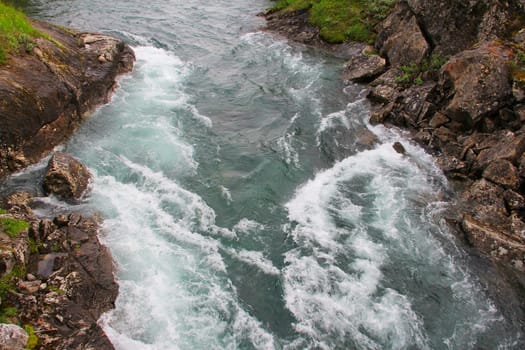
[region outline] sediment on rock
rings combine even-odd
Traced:
[[[34,27],[53,38],[53,42],[43,38],[35,39],[35,45],[30,53],[19,53],[9,59],[5,65],[0,66],[0,111],[0,179],[9,174],[37,161],[70,136],[95,106],[107,102],[114,88],[117,75],[130,71],[133,67],[134,53],[123,41],[104,35],[78,32],[38,21],[32,21]]]

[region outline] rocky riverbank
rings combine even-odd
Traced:
[[[501,1],[422,1],[408,0],[398,2],[390,15],[377,26],[377,36],[373,46],[345,44],[334,46],[322,42],[317,29],[308,23],[308,10],[292,12],[269,12],[263,15],[268,19],[268,29],[276,31],[296,41],[340,52],[343,46],[350,55],[343,74],[346,81],[366,84],[369,90],[368,97],[375,107],[370,122],[394,125],[410,130],[415,140],[436,156],[437,162],[454,185],[458,194],[449,218],[461,238],[487,256],[503,269],[511,271],[516,286],[523,291],[525,276],[525,23],[525,0]]]
[[[79,213],[46,218],[36,216],[32,209],[32,193],[14,193],[1,200],[0,209],[0,349],[114,349],[97,322],[101,314],[113,308],[119,290],[113,272],[113,261],[107,249],[99,242],[100,218]],[[0,66],[0,161],[0,180],[10,174],[38,161],[71,136],[93,108],[108,101],[115,87],[117,75],[131,71],[134,61],[134,53],[123,41],[105,35],[79,32],[42,22],[32,21],[33,26],[46,35],[33,41],[25,50],[11,55],[5,64]],[[43,192],[70,201],[77,201],[87,190],[90,179],[89,171],[82,164],[65,154],[57,153],[50,160],[43,183]]]
[[[0,66],[0,111],[0,179],[5,176],[38,161],[55,147],[65,141],[78,127],[92,109],[101,104],[107,102],[115,86],[116,76],[131,71],[134,60],[134,54],[130,47],[120,40],[102,34],[83,33],[41,22],[33,21],[33,26],[40,31],[49,35],[53,40],[42,38],[35,39],[30,52],[22,52],[9,58],[6,64]]]

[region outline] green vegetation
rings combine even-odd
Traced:
[[[423,84],[425,75],[428,76],[434,74],[446,63],[447,59],[443,56],[434,54],[429,57],[421,62],[421,64],[417,64],[413,63],[408,65],[403,65],[399,67],[402,73],[395,78],[396,82],[407,85],[412,85],[414,84],[419,85]]]
[[[15,265],[11,272],[4,274],[0,279],[0,299],[4,298],[8,291],[16,289],[16,279],[24,277],[26,273],[25,267],[20,265]]]
[[[10,237],[12,238],[16,238],[22,231],[29,227],[29,223],[23,220],[20,220],[7,217],[9,218],[0,218],[0,229]]]
[[[521,86],[524,87],[525,85],[525,49],[521,47],[516,45],[513,49],[514,58],[510,65],[510,69],[512,76],[513,80]]]
[[[304,10],[308,10],[310,14],[309,20],[311,24],[317,26],[320,30],[321,37],[328,42],[333,43],[340,43],[346,40],[371,43],[375,40],[376,35],[374,28],[380,21],[387,17],[396,1],[394,0],[279,0],[272,8],[272,10],[296,11]]]
[[[8,54],[22,48],[29,52],[32,50],[34,45],[33,40],[38,37],[47,37],[46,35],[33,28],[25,16],[22,12],[0,1],[0,64],[5,64]]]
[[[19,310],[15,307],[8,306],[1,309],[0,310],[0,323],[12,323],[16,316]]]
[[[48,286],[48,287],[50,291],[54,292],[60,295],[64,295],[66,292],[62,289],[61,289],[58,287],[51,285]]]
[[[26,347],[26,350],[31,350],[35,348],[38,344],[39,340],[35,333],[33,326],[26,324],[25,326],[24,324],[24,329],[27,333],[29,337],[28,340]]]

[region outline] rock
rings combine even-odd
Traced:
[[[437,111],[429,122],[429,126],[432,128],[437,128],[446,124],[450,121],[444,114],[438,112]]]
[[[464,51],[454,56],[441,68],[439,84],[439,88],[445,98],[449,101],[444,110],[445,114],[451,119],[459,122],[470,128],[479,123],[483,118],[494,114],[505,106],[509,105],[512,98],[512,88],[510,75],[508,67],[509,66],[511,51],[495,41],[486,43],[473,49]]]
[[[505,191],[503,195],[506,202],[510,210],[520,210],[525,209],[525,198],[520,194],[512,190],[509,189]]]
[[[24,281],[20,280],[17,284],[17,288],[21,291],[27,294],[33,294],[37,292],[40,288],[41,281],[40,280],[28,281]]]
[[[6,102],[0,104],[0,178],[39,160],[73,133],[88,113],[99,104],[107,102],[114,88],[117,75],[128,71],[132,68],[134,58],[133,51],[121,41],[106,35],[81,33],[38,21],[31,22],[35,28],[61,43],[60,47],[49,40],[42,38],[35,39],[34,55],[13,56],[12,60],[16,60],[16,64],[7,64],[0,66],[0,101]],[[101,64],[98,59],[102,54],[107,63]]]
[[[481,222],[489,222],[495,225],[503,225],[507,222],[508,214],[503,196],[504,191],[501,187],[483,179],[476,181],[461,194],[461,199],[465,211],[470,212],[475,219]]]
[[[392,66],[396,66],[414,64],[418,64],[426,57],[429,52],[430,47],[423,34],[416,18],[405,2],[399,2],[394,11],[381,23],[379,33],[375,45],[381,55],[385,55]]]
[[[398,153],[403,155],[406,154],[406,151],[403,145],[399,142],[394,142],[394,144],[392,146],[394,150]]]
[[[520,181],[517,169],[513,164],[506,160],[502,159],[496,159],[488,165],[484,171],[482,176],[486,179],[502,186],[509,189],[517,190],[520,184]]]
[[[345,68],[343,72],[343,78],[345,82],[353,81],[354,82],[365,82],[370,81],[385,71],[386,64],[386,60],[378,55],[373,53],[373,47],[367,47],[359,54],[354,56],[345,64]]]
[[[518,270],[524,271],[525,246],[521,241],[517,241],[505,234],[505,231],[486,224],[468,215],[466,215],[462,222],[462,228],[466,236],[469,243],[473,246],[484,252],[489,254],[489,256],[498,261],[502,261],[508,263]]]
[[[517,135],[509,131],[503,131],[493,135],[496,137],[488,137],[481,143],[479,147],[481,150],[476,159],[475,165],[477,170],[483,169],[495,160],[502,159],[506,160],[512,163],[516,163],[525,150],[525,134]]]
[[[28,335],[24,329],[16,325],[12,324],[0,324],[0,349],[11,350],[25,350],[27,343],[28,339]]]
[[[504,36],[507,29],[518,15],[523,12],[523,2],[519,0],[502,1],[484,0],[456,1],[430,0],[407,0],[408,7],[415,13],[421,26],[438,54],[445,55],[455,54],[463,50],[470,48],[473,44],[498,37]]]
[[[87,189],[91,176],[87,168],[82,164],[72,157],[62,152],[56,152],[49,161],[44,180],[44,189],[47,194],[53,194],[65,199],[79,199],[85,191]]]

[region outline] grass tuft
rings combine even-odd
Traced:
[[[321,37],[328,42],[333,43],[340,43],[347,40],[370,43],[374,42],[376,34],[374,28],[378,23],[388,16],[394,5],[397,0],[279,0],[271,9],[275,11],[291,11],[308,10],[310,14],[309,20],[311,24],[317,26],[320,30]]]
[[[26,229],[30,226],[29,223],[23,220],[13,219],[15,218],[6,217],[8,218],[0,218],[0,229],[10,237],[12,238],[16,238],[22,231]]]
[[[0,64],[5,64],[10,53],[22,49],[29,52],[33,49],[34,43],[34,39],[40,37],[49,38],[47,35],[33,28],[24,14],[20,11],[0,1]]]

